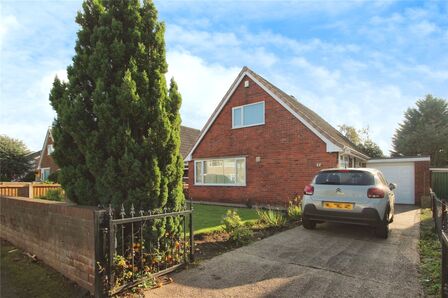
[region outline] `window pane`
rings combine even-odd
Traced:
[[[235,184],[236,182],[235,162],[235,160],[233,159],[227,159],[229,160],[224,160],[224,181],[221,183],[228,184]]]
[[[200,184],[219,185],[234,185],[238,184],[245,185],[245,159],[238,159],[230,158],[228,159],[218,159],[201,161],[196,162],[196,183]],[[201,169],[202,171],[202,179],[201,176]]]
[[[254,105],[244,106],[243,109],[243,121],[245,126],[251,125],[260,124],[264,123],[264,103],[259,103]]]
[[[237,172],[236,183],[239,184],[245,184],[245,160],[243,159],[239,159],[241,160],[237,160],[236,164]]]
[[[242,108],[235,108],[237,109],[233,109],[233,127],[238,127],[242,126],[241,119],[241,112]]]
[[[219,184],[223,183],[217,181],[222,181],[223,169],[223,164],[222,160],[210,160],[204,162],[204,183],[209,184]]]
[[[195,163],[196,166],[195,171],[195,175],[196,179],[195,183],[202,183],[202,162],[200,161]]]

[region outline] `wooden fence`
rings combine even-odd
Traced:
[[[60,184],[52,184],[32,182],[0,182],[0,196],[19,197],[38,198],[47,194],[48,190],[53,189],[59,189],[61,188]]]

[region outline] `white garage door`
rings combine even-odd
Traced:
[[[394,191],[397,204],[415,204],[414,181],[414,165],[413,161],[408,163],[369,163],[367,167],[379,169],[382,172],[389,183],[396,183],[397,187]]]

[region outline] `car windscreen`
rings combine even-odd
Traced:
[[[314,180],[314,184],[341,185],[374,185],[375,181],[374,176],[370,172],[351,170],[336,170],[332,171],[325,171],[321,172],[316,176]]]

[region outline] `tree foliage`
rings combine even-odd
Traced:
[[[446,99],[438,98],[428,94],[425,99],[421,99],[416,102],[416,107],[410,108],[404,113],[404,120],[396,131],[393,140],[393,151],[391,152],[393,156],[404,156],[427,155],[431,155],[431,165],[443,167],[448,165],[448,103]]]
[[[359,150],[367,155],[372,158],[378,158],[385,157],[381,149],[375,142],[371,140],[370,136],[370,132],[369,128],[356,129],[355,127],[343,124],[343,125],[338,126],[341,133],[349,139]]]
[[[168,88],[165,76],[167,69],[164,38],[165,25],[158,21],[156,8],[152,2],[135,0],[127,1],[112,1],[88,0],[83,3],[83,11],[78,14],[76,21],[80,26],[72,64],[67,68],[68,82],[62,82],[56,77],[50,95],[50,101],[57,114],[52,130],[55,143],[53,155],[61,169],[58,178],[69,198],[80,204],[106,206],[110,204],[116,208],[123,204],[128,207],[133,203],[137,208],[154,209],[166,208],[179,209],[184,203],[182,188],[183,163],[179,153],[180,141],[180,110],[181,100],[176,83],[172,79]]]
[[[23,142],[17,139],[11,138],[5,135],[0,135],[0,181],[9,181],[19,179],[24,176],[30,171],[32,170],[32,164],[31,158],[27,155],[30,153],[29,151]]]

